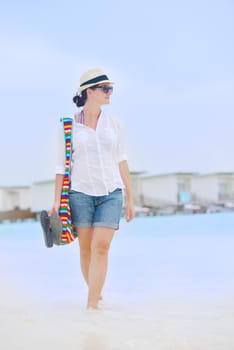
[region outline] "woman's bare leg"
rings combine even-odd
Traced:
[[[93,235],[93,228],[91,227],[87,227],[83,228],[79,228],[78,231],[78,240],[80,248],[80,263],[82,274],[88,286],[89,284],[88,279],[90,262],[91,254],[91,243]]]
[[[108,255],[109,249],[115,230],[111,228],[95,227],[93,231],[92,239],[91,244],[91,257],[90,261],[88,278],[89,284],[88,282],[89,287],[87,307],[97,309],[98,307],[98,303],[105,280],[107,271]]]

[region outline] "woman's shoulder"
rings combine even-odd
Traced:
[[[115,115],[117,114],[109,113],[105,113],[108,119],[113,126],[119,128],[121,126],[121,122],[119,116]]]

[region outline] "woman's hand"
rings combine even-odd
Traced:
[[[129,222],[134,218],[135,213],[133,201],[131,200],[126,199],[125,208],[125,213],[126,221]]]
[[[134,217],[134,211],[135,213],[134,206],[133,196],[132,194],[131,185],[130,174],[127,161],[126,160],[122,160],[124,161],[119,162],[119,166],[121,177],[125,186],[125,208],[126,214],[125,212],[126,220],[127,222],[131,221]]]
[[[55,213],[57,213],[58,214],[60,206],[60,203],[54,203],[53,207],[50,209],[52,210],[50,210],[48,215],[50,216]]]

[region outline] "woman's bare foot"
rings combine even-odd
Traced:
[[[95,310],[95,311],[99,310],[99,309],[98,305],[87,305],[87,309],[90,310]]]

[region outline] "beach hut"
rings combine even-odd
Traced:
[[[1,212],[10,211],[17,209],[23,210],[27,210],[31,208],[31,187],[29,186],[3,186],[1,187],[0,188],[0,210]]]
[[[201,202],[224,203],[228,201],[234,201],[234,172],[216,172],[218,173],[202,174],[197,176],[192,179],[192,186],[191,184],[193,194],[196,200]]]
[[[191,185],[193,176],[194,177],[198,174],[194,173],[185,173],[180,172],[176,173],[171,173],[155,175],[149,175],[141,177],[142,201],[144,206],[158,206],[182,203],[186,202],[190,202],[192,195],[192,189]]]
[[[50,210],[53,204],[54,196],[54,180],[45,180],[47,181],[34,182],[32,185],[32,212],[37,213],[38,213],[42,210]]]

